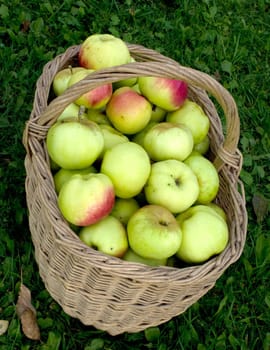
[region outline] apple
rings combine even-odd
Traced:
[[[130,248],[129,248],[122,258],[123,260],[131,262],[139,263],[151,266],[166,266],[167,262],[167,258],[159,259],[154,259],[146,258],[142,257],[136,253]]]
[[[176,218],[177,222],[178,222],[182,232],[182,241],[179,249],[176,254],[178,258],[187,263],[195,264],[204,262],[213,256],[222,252],[228,244],[229,236],[229,231],[225,220],[212,209],[209,206],[207,211],[204,205],[195,205],[183,213],[180,213]]]
[[[100,154],[100,158],[102,158],[107,150],[120,143],[128,142],[129,141],[128,137],[111,126],[109,125],[104,124],[100,124],[100,128],[102,132],[104,140],[104,147],[102,153]]]
[[[178,250],[181,244],[181,230],[173,214],[167,209],[158,205],[146,205],[137,210],[130,218],[127,225],[127,234],[130,248],[136,253],[144,258],[153,259],[166,259],[175,254]]]
[[[86,117],[90,120],[95,122],[100,125],[101,124],[103,124],[112,125],[108,118],[102,109],[98,110],[94,109],[88,109],[86,115]]]
[[[76,104],[75,103],[71,103],[65,108],[63,112],[59,115],[57,119],[58,121],[61,120],[68,118],[86,118],[87,116],[86,112],[85,114],[85,109],[83,106],[82,108]]]
[[[78,57],[80,66],[90,69],[95,69],[95,70],[129,63],[131,59],[130,53],[128,48],[125,42],[121,39],[109,34],[94,34],[87,37],[82,44],[79,51]]]
[[[165,117],[167,113],[168,112],[164,109],[160,107],[153,104],[152,107],[152,112],[150,120],[152,121],[159,122],[164,121]]]
[[[158,124],[158,122],[149,120],[151,121],[142,129],[142,130],[137,133],[133,135],[132,136],[131,140],[136,143],[144,147],[144,139],[146,134],[153,126]]]
[[[169,159],[176,159],[182,161],[186,159],[191,153],[193,149],[193,137],[191,132],[189,128],[182,124],[165,122],[160,122],[148,130],[145,135],[143,143],[144,147],[151,159],[155,161],[159,161]]]
[[[189,166],[178,160],[171,159],[153,163],[151,167],[151,172],[144,189],[147,202],[149,203],[163,206],[173,213],[176,214],[186,210],[197,200],[199,193],[199,184],[196,176]]]
[[[117,218],[125,226],[126,226],[129,219],[132,215],[132,214],[136,212],[140,207],[136,199],[134,198],[120,198],[116,197],[114,207],[112,208],[111,215]]]
[[[64,217],[68,222],[77,226],[88,226],[100,220],[109,214],[113,207],[115,199],[115,195],[113,185],[109,177],[100,173],[91,173],[89,174],[78,174],[74,175],[67,181],[63,185],[60,190],[58,197],[58,205],[61,212]]]
[[[55,189],[58,194],[64,183],[70,179],[71,177],[72,176],[76,174],[82,174],[97,173],[97,171],[94,166],[90,166],[90,167],[83,169],[79,170],[73,169],[68,169],[60,168],[54,175],[54,179]]]
[[[131,87],[135,85],[136,83],[137,85],[137,77],[132,77],[134,78],[129,78],[115,82],[113,84],[113,88],[116,89],[121,88],[119,87],[127,86]],[[135,62],[135,60],[132,56],[130,59],[130,62]]]
[[[168,113],[165,121],[185,124],[188,128],[189,127],[192,133],[194,141],[194,145],[195,144],[201,143],[208,133],[210,125],[210,121],[208,117],[203,110],[197,103],[190,100],[186,99],[184,103],[181,107],[174,111]]]
[[[112,91],[112,86],[111,82],[106,84],[102,85],[95,88],[85,93],[74,102],[80,106],[83,106],[87,108],[95,109],[99,109],[105,106],[110,99],[112,95],[113,89]],[[72,86],[80,81],[85,78],[95,70],[85,69],[81,70],[81,71],[74,73],[68,82],[68,87]]]
[[[58,96],[62,94],[68,87],[68,84],[69,80],[73,74],[77,73],[76,72],[84,70],[84,68],[80,67],[73,67],[69,66],[71,67],[65,68],[57,72],[53,79],[53,89],[54,93]]]
[[[116,218],[110,215],[108,215],[102,219],[97,222],[93,224],[82,228],[79,233],[79,238],[86,244],[91,247],[111,256],[122,257],[128,249],[128,243],[127,234],[125,229],[121,222]]]
[[[210,140],[208,135],[206,135],[204,139],[201,142],[194,145],[193,151],[199,152],[200,154],[205,155],[209,149],[210,145]]]
[[[116,196],[123,198],[130,198],[135,196],[140,193],[148,178],[151,170],[151,165],[149,157],[147,153],[142,146],[130,141],[118,144],[105,152],[100,168],[102,173],[107,175],[111,179],[115,189]]]
[[[196,176],[198,180],[199,186],[200,191],[197,199],[197,203],[204,204],[209,203],[214,200],[218,192],[219,188],[219,176],[217,171],[215,167],[211,161],[199,153],[197,152],[193,152],[184,162],[184,163],[189,166]]]
[[[220,215],[227,223],[227,216],[223,208],[219,205],[213,202],[209,202],[211,203],[208,203],[205,205],[215,210],[218,215]]]
[[[161,77],[155,77],[147,76],[145,77],[139,77],[138,80],[139,88],[142,94],[153,104],[167,111],[173,111],[178,109],[184,102],[187,97],[188,89],[187,84],[183,81],[169,78]]]
[[[150,102],[143,96],[142,96],[129,87],[121,87],[114,91],[111,98],[106,107],[106,113],[110,121],[116,129],[125,134],[134,134],[140,131],[147,125],[150,120],[152,111],[152,106]]]
[[[102,132],[99,126],[95,123],[88,120],[73,118],[75,119],[64,119],[53,124],[49,129],[47,135],[46,142],[48,153],[52,160],[62,168],[69,169],[82,169],[91,166],[101,153],[104,146],[104,140]]]

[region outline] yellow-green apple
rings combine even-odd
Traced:
[[[79,71],[81,71],[85,69],[81,67],[67,67],[69,68],[65,68],[57,72],[53,80],[53,89],[54,93],[58,96],[62,94],[68,87],[68,83],[72,75]]]
[[[197,152],[193,152],[184,162],[184,163],[189,166],[196,176],[198,180],[199,186],[200,191],[197,199],[197,203],[204,204],[209,203],[214,200],[218,192],[219,188],[219,176],[217,171],[215,167],[211,161],[199,153]]]
[[[68,169],[60,168],[54,175],[54,179],[55,189],[57,193],[59,193],[61,188],[65,182],[69,180],[71,177],[72,176],[76,174],[82,174],[97,173],[97,171],[95,167],[94,166],[90,166],[90,167],[83,169],[79,170],[75,169]]]
[[[68,222],[77,226],[88,226],[100,220],[109,214],[112,209],[114,204],[115,196],[113,185],[109,177],[100,173],[92,173],[83,175],[79,174],[73,175],[70,179],[65,182],[61,188],[58,197],[58,206],[63,216]]]
[[[149,120],[151,121],[146,125],[146,127],[142,129],[142,130],[137,133],[133,135],[132,134],[131,140],[136,143],[137,143],[143,147],[144,147],[144,138],[147,132],[155,125],[157,125],[158,122]]]
[[[208,206],[216,211],[218,215],[219,214],[227,223],[227,216],[223,208],[219,205],[213,202],[209,202],[211,203],[207,203],[206,206]]]
[[[139,88],[141,92],[151,103],[164,109],[167,111],[173,111],[179,108],[184,102],[187,97],[188,89],[187,83],[183,81],[175,79],[160,77],[150,77],[152,76],[145,77],[141,76],[138,79]]]
[[[152,110],[151,119],[149,120],[153,121],[158,122],[164,121],[165,117],[167,113],[168,112],[164,109],[155,105],[152,105]]]
[[[194,151],[201,153],[199,154],[205,155],[209,149],[210,145],[210,140],[208,135],[206,135],[206,136],[200,143],[194,144],[193,152]]]
[[[186,263],[201,263],[206,261],[211,257],[220,253],[224,250],[228,243],[229,237],[229,231],[225,220],[221,216],[217,214],[215,210],[208,207],[209,210],[205,210],[205,205],[195,205],[177,216],[176,219],[182,231],[182,241],[179,249],[176,254],[176,256]]]
[[[134,198],[120,198],[116,197],[114,207],[112,208],[111,215],[112,215],[117,218],[126,226],[129,219],[139,208],[140,207],[136,199]]]
[[[57,120],[62,120],[68,118],[86,118],[87,116],[85,112],[85,108],[83,106],[82,108],[76,104],[75,103],[71,103],[66,107],[62,113],[58,116]]]
[[[112,35],[108,34],[94,34],[87,37],[82,44],[79,51],[78,57],[80,66],[90,69],[94,69],[96,70],[100,69],[124,64],[129,63],[131,58],[129,50],[125,42],[121,39]]]
[[[129,87],[122,87],[114,91],[111,98],[106,107],[106,113],[109,119],[115,128],[121,132],[125,134],[134,134],[140,131],[147,125],[150,120],[152,111],[152,106],[150,102],[143,96],[142,96]]]
[[[127,230],[129,245],[132,250],[139,255],[145,258],[154,259],[166,259],[175,254],[178,250],[181,244],[181,229],[172,213],[167,209],[158,205],[146,205],[137,210],[130,218],[127,225]]]
[[[122,258],[123,260],[136,263],[139,263],[151,266],[166,266],[167,262],[167,258],[159,259],[155,259],[145,258],[141,256],[136,253],[130,248],[129,248]]]
[[[95,122],[100,125],[101,124],[103,124],[112,125],[108,118],[102,109],[101,110],[89,109],[88,108],[86,115],[86,117],[90,120]]]
[[[151,172],[144,189],[147,202],[153,204],[164,206],[170,211],[175,214],[184,211],[194,204],[198,197],[199,193],[199,186],[197,178],[189,166],[180,161],[174,159],[164,160],[165,161],[154,162],[151,166]]]
[[[117,257],[121,257],[125,254],[128,249],[128,242],[126,230],[121,222],[116,218],[110,215],[108,215],[102,219],[97,222],[93,224],[82,228],[79,233],[79,237],[84,243],[93,248],[108,255]]]
[[[182,106],[176,110],[168,113],[165,121],[171,122],[175,122],[182,123],[189,127],[192,133],[194,141],[194,144],[200,143],[204,139],[208,133],[210,125],[210,121],[208,117],[203,110],[197,103],[187,99]]]
[[[127,136],[122,133],[111,126],[106,124],[100,124],[100,128],[102,132],[104,139],[104,145],[102,153],[101,153],[99,158],[102,158],[104,154],[107,150],[120,143],[128,142],[129,140]]]
[[[101,172],[109,176],[113,183],[116,196],[123,198],[130,198],[135,196],[140,193],[148,178],[151,170],[151,165],[149,157],[147,153],[142,146],[130,141],[118,144],[105,152],[100,168]]]
[[[58,121],[51,126],[47,134],[46,142],[48,153],[52,160],[62,168],[69,169],[82,169],[88,167],[94,163],[94,162],[102,152],[104,145],[104,140],[102,132],[99,126],[95,123],[85,119],[79,120],[76,118],[73,119],[66,119]]]
[[[143,144],[145,149],[152,160],[157,161],[165,160],[170,159],[176,159],[182,161],[186,159],[191,153],[193,149],[193,137],[191,132],[189,128],[182,124],[165,122],[160,122],[148,130],[145,134]]]
[[[102,85],[95,88],[85,93],[76,100],[74,102],[80,106],[83,106],[87,108],[95,109],[99,109],[103,107],[107,104],[111,97],[113,92],[111,83],[107,83],[107,84]],[[85,78],[95,70],[85,69],[81,70],[81,71],[74,73],[68,82],[68,87],[72,86],[80,81]]]

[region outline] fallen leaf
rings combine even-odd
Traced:
[[[4,334],[7,330],[9,325],[9,322],[6,320],[0,320],[0,336]]]
[[[258,193],[259,194],[254,194],[252,201],[253,208],[256,216],[257,218],[258,223],[261,223],[266,215],[268,211],[269,207],[269,200],[265,198],[262,194]]]
[[[26,337],[32,340],[40,340],[40,332],[39,327],[37,323],[36,316],[36,311],[31,302],[31,293],[30,291],[25,285],[21,284],[18,298],[16,306],[16,311],[19,318],[21,322],[23,332]]]

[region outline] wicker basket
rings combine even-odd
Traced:
[[[71,64],[77,66],[77,56],[80,46],[74,46],[45,65],[42,74],[37,82],[33,109],[24,131],[23,141],[26,151],[25,165],[26,171],[26,195],[29,214],[29,224],[40,274],[49,293],[61,306],[66,313],[86,324],[115,335],[125,332],[137,332],[165,322],[182,313],[212,288],[217,280],[231,264],[238,260],[245,244],[247,219],[243,186],[239,178],[243,158],[237,147],[239,136],[239,119],[236,105],[230,94],[215,79],[204,73],[185,67],[153,50],[137,45],[128,44],[131,54],[137,62],[101,70],[92,74],[72,87],[62,95],[56,98],[52,94],[51,84],[56,73]],[[113,82],[131,77],[142,76],[162,76],[185,80],[189,85],[189,98],[200,104],[211,120],[210,137],[212,160],[219,171],[220,181],[220,190],[216,200],[224,209],[228,217],[230,233],[229,243],[224,252],[201,265],[181,268],[169,267],[149,267],[141,264],[125,262],[120,259],[108,256],[86,246],[69,227],[58,209],[56,194],[48,156],[44,142],[48,129],[67,106],[88,90],[108,82]],[[221,121],[210,95],[215,98],[224,113],[226,124],[224,132]]]

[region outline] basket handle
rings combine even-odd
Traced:
[[[61,95],[55,98],[47,107],[39,117],[29,121],[28,129],[35,120],[33,127],[36,129],[43,129],[46,133],[49,126],[55,122],[57,118],[69,104],[73,102],[83,94],[92,89],[105,84],[110,83],[129,78],[140,76],[153,76],[160,77],[162,76],[186,81],[188,84],[206,91],[215,98],[223,110],[226,120],[225,138],[213,162],[217,169],[221,168],[224,162],[222,159],[239,156],[237,148],[240,134],[240,124],[238,112],[236,104],[232,96],[218,81],[207,74],[192,68],[182,66],[175,61],[153,50],[145,48],[139,45],[129,45],[130,53],[136,60],[137,56],[140,62],[134,62],[119,66],[106,68],[92,73],[85,78],[69,88]]]

